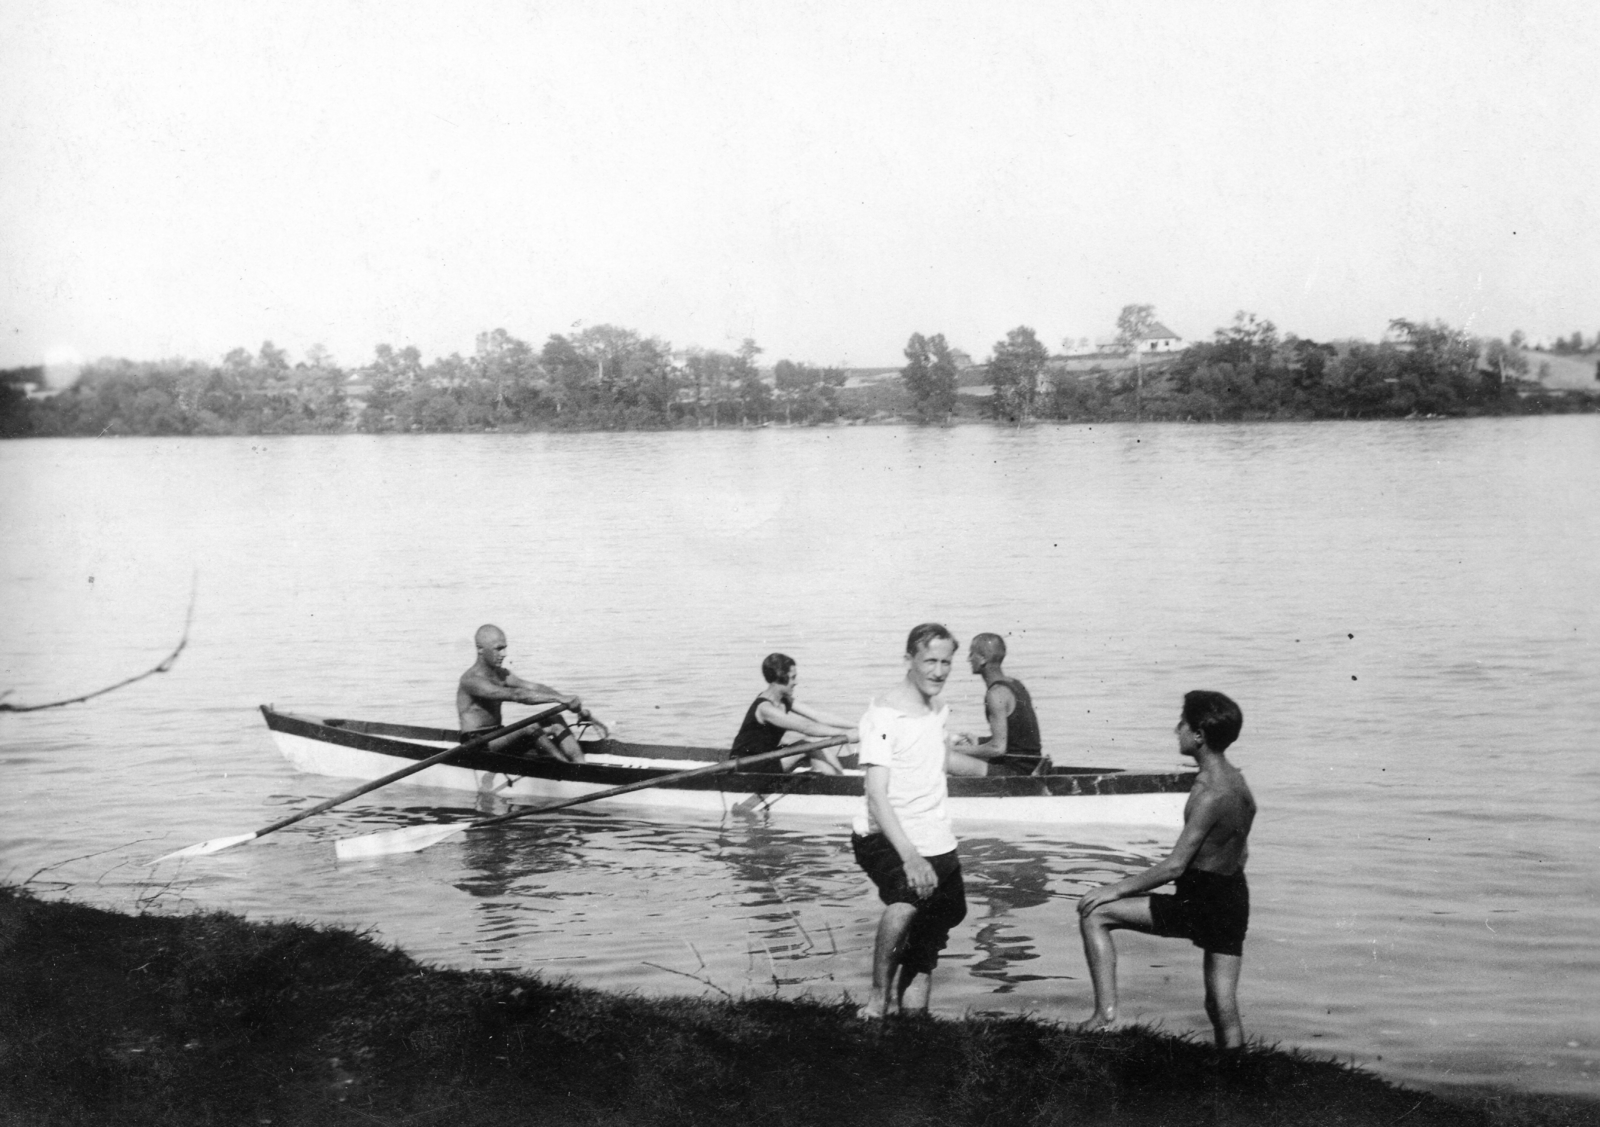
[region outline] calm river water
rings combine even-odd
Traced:
[[[774,648],[800,660],[803,698],[848,712],[897,679],[904,632],[923,619],[1006,634],[1056,758],[1155,767],[1178,761],[1171,730],[1183,691],[1200,686],[1234,694],[1247,719],[1235,753],[1261,803],[1250,864],[1255,907],[1240,994],[1248,1034],[1436,1088],[1463,1083],[1600,1093],[1600,893],[1597,848],[1600,621],[1600,420],[1568,418],[1367,424],[707,431],[703,433],[40,441],[0,443],[0,684],[19,703],[66,697],[148,668],[176,642],[197,575],[192,642],[173,670],[86,705],[0,718],[0,877],[110,907],[202,908],[357,925],[439,964],[527,969],[613,989],[861,996],[877,905],[838,823],[717,824],[590,809],[381,861],[336,865],[332,838],[465,802],[458,794],[397,786],[271,837],[176,869],[150,861],[178,845],[258,827],[349,783],[294,774],[273,749],[255,706],[445,725],[480,622],[506,627],[517,671],[580,693],[626,737],[718,743],[730,738]],[[965,826],[961,833],[972,903],[936,983],[936,1009],[1085,1016],[1090,996],[1074,920],[1077,893],[1160,856],[1171,840]],[[1179,943],[1124,937],[1124,1005],[1143,1020],[1206,1037],[1197,951]],[[961,674],[948,691],[960,728],[981,725],[979,682]]]

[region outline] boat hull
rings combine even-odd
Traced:
[[[953,820],[1015,823],[1178,827],[1194,772],[1138,772],[1113,769],[1053,767],[1049,774],[1023,777],[950,778],[948,809]],[[723,752],[717,748],[637,744],[608,739],[584,744],[589,763],[577,764],[470,750],[458,759],[429,767],[401,781],[527,804],[566,799],[715,762]],[[862,777],[858,772],[841,776],[724,772],[644,789],[604,800],[609,805],[680,809],[718,816],[773,813],[840,820],[853,818],[862,808]],[[278,749],[298,771],[357,780],[381,777],[460,741],[450,730],[295,715],[261,707]]]

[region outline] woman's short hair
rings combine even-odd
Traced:
[[[787,682],[790,673],[796,665],[796,660],[782,653],[771,653],[763,660],[761,668],[765,681],[769,684]]]

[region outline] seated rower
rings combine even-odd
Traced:
[[[796,702],[797,665],[794,659],[778,652],[765,657],[761,668],[768,687],[757,696],[748,709],[728,757],[734,758],[777,750],[790,733],[808,737],[848,736],[853,742],[859,738],[857,725]],[[754,765],[748,769],[755,772],[782,772],[796,769],[804,758],[809,758],[811,769],[821,774],[841,775],[843,771],[833,748],[825,748],[807,755],[797,754]]]
[[[969,663],[973,673],[982,677],[986,683],[985,706],[991,734],[978,740],[966,735],[957,738],[947,755],[947,774],[972,776],[1027,775],[1037,773],[1043,765],[1040,731],[1029,693],[1022,683],[1004,673],[1003,664],[1007,650],[1003,639],[994,633],[982,633],[973,638],[969,650]]]
[[[459,679],[456,703],[463,737],[502,726],[501,705],[506,702],[532,705],[559,703],[582,719],[590,718],[578,696],[564,694],[551,687],[516,677],[505,665],[507,637],[496,625],[483,625],[474,636],[478,659]],[[489,750],[519,754],[542,755],[576,763],[586,761],[580,746],[568,725],[554,717],[547,723],[534,725],[490,742]]]

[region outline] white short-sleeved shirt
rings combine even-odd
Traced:
[[[888,799],[904,831],[921,856],[930,857],[949,852],[957,847],[946,808],[947,786],[945,765],[947,706],[941,701],[934,710],[922,716],[910,716],[895,706],[874,700],[860,721],[859,766],[881,766],[889,768]],[[854,832],[864,835],[881,831],[868,807],[854,820]]]

